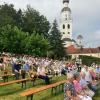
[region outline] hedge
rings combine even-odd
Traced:
[[[84,56],[80,55],[79,58],[82,59],[82,63],[86,65],[91,65],[93,63],[100,64],[100,58],[88,56]]]

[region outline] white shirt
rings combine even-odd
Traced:
[[[86,75],[85,78],[86,81],[91,82],[92,81],[92,77],[89,71],[88,71],[84,74]]]

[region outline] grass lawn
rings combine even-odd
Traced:
[[[37,81],[36,79],[35,85],[36,86],[32,87],[32,83],[31,82],[27,82],[27,88],[26,89],[22,89],[21,86],[21,84],[17,84],[9,85],[4,87],[0,87],[0,100],[26,100],[26,98],[24,97],[20,97],[22,96],[18,95],[24,91],[28,90],[29,89],[33,89],[44,86],[45,84],[43,80],[39,79]],[[35,94],[34,97],[35,100],[63,100],[63,92],[59,92],[58,94],[54,95],[55,94],[51,95],[51,89],[47,89],[49,90],[46,90],[42,92]],[[53,83],[57,82],[61,80],[65,80],[66,78],[66,76],[62,76],[60,77],[53,77],[52,83]],[[93,99],[94,100],[100,100],[100,84],[98,87],[98,90],[96,94]]]

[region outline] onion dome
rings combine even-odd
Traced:
[[[68,4],[69,2],[69,0],[63,0],[63,3],[67,2]]]

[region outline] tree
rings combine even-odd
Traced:
[[[5,5],[1,5],[0,8],[0,27],[8,25],[8,24],[12,26],[17,26],[17,27],[22,29],[22,31],[27,32],[29,32],[31,35],[33,32],[34,31],[39,34],[45,37],[46,39],[48,36],[48,31],[50,27],[50,26],[49,22],[45,16],[41,15],[40,14],[39,12],[32,8],[28,5],[26,10],[23,11],[23,13],[21,9],[15,10],[17,9],[15,9],[13,4],[3,4]]]
[[[17,26],[18,28],[22,28],[23,26],[23,14],[21,9],[18,10],[18,11],[15,9],[13,4],[3,4],[5,5],[1,5],[0,8],[0,24],[1,28],[3,26],[9,25],[8,24],[13,26]]]
[[[35,56],[39,55],[37,56],[47,56],[47,52],[49,48],[49,44],[48,40],[43,38],[44,37],[40,35],[37,33],[33,33],[35,34],[31,34],[28,39],[28,41],[26,45],[26,52],[29,54],[34,54]]]
[[[3,26],[8,25],[6,24],[15,25],[15,23],[16,23],[14,19],[16,15],[16,10],[15,10],[13,5],[12,4],[8,5],[9,4],[3,4],[5,5],[0,5],[0,27]]]
[[[19,28],[23,28],[23,23],[24,25],[23,18],[23,13],[21,9],[20,8],[17,12],[16,10],[16,15],[14,19],[15,19],[16,23],[16,26]]]
[[[34,32],[32,31],[34,31],[39,34],[45,37],[49,36],[47,34],[50,27],[49,25],[49,21],[47,21],[46,16],[45,18],[42,14],[41,16],[40,13],[34,9],[32,8],[31,8],[28,4],[27,9],[24,13],[23,21],[24,21],[23,31],[29,32],[30,34]]]
[[[49,33],[49,38],[50,44],[52,47],[53,53],[53,57],[54,55],[57,59],[58,58],[66,56],[66,54],[63,44],[63,43],[61,39],[61,34],[59,30],[58,29],[57,21],[55,20],[54,20],[51,30]]]
[[[20,28],[19,30],[18,27],[9,25],[7,25],[0,28],[0,45],[1,49],[0,47],[1,50],[0,51],[8,52],[15,53],[24,53],[25,52],[25,48],[24,50],[25,46],[25,45],[27,41],[25,41],[27,36],[28,36],[28,33],[22,32]]]
[[[42,36],[37,33],[35,33],[35,32],[30,35],[29,34],[29,33],[24,32],[16,26],[7,25],[0,28],[0,51],[3,52],[3,51],[6,52],[14,53],[19,54],[32,54],[40,56],[47,56],[47,52],[49,48],[49,41]]]

